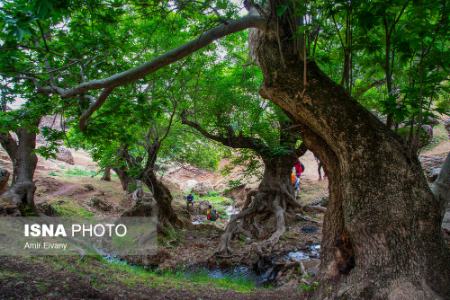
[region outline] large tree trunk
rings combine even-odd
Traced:
[[[144,183],[152,192],[158,208],[158,218],[159,222],[158,227],[158,231],[165,234],[167,226],[168,227],[182,228],[182,222],[177,216],[171,205],[173,199],[171,194],[168,188],[159,180],[157,178],[153,171],[148,171],[150,172],[146,172],[142,179]]]
[[[330,203],[325,216],[323,233],[321,275],[322,280],[318,294],[319,298],[329,297],[350,299],[399,298],[411,299],[431,297],[435,293],[445,296],[450,295],[450,259],[449,250],[443,241],[440,228],[441,221],[440,204],[431,192],[416,156],[410,154],[397,136],[368,111],[354,100],[339,86],[330,79],[312,62],[307,64],[307,81],[303,77],[303,60],[288,43],[282,44],[283,62],[276,35],[256,31],[251,34],[252,51],[263,71],[264,79],[261,95],[273,101],[290,114],[293,120],[304,126],[303,137],[308,147],[314,151],[325,164],[330,183]]]
[[[16,191],[19,186],[22,193],[22,200],[21,211],[24,213],[35,211],[34,198],[34,193],[36,189],[33,179],[38,160],[37,156],[34,152],[36,148],[36,133],[30,131],[26,129],[17,129],[18,145],[18,151],[14,162],[13,163],[14,168],[13,177],[12,189]]]
[[[263,239],[264,246],[272,246],[277,243],[279,239],[286,229],[286,213],[302,207],[295,201],[294,192],[290,177],[292,168],[297,159],[296,155],[293,153],[285,156],[267,158],[263,158],[265,166],[263,177],[257,191],[249,193],[246,201],[240,213],[232,217],[222,236],[218,249],[218,254],[227,254],[231,253],[230,242],[234,235],[241,233],[255,239]]]
[[[34,193],[36,189],[33,179],[34,174],[37,164],[38,159],[35,153],[36,143],[36,133],[30,131],[24,128],[20,128],[16,131],[18,142],[17,142],[9,135],[3,135],[1,139],[2,145],[7,151],[13,165],[13,173],[11,186],[8,192],[3,195],[3,196],[8,198],[18,206],[22,215],[34,214],[36,211],[34,201]]]

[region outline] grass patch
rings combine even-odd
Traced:
[[[72,168],[68,169],[65,169],[63,175],[69,177],[94,177],[98,175],[99,175],[98,172],[90,170],[78,168]]]
[[[61,171],[52,171],[48,173],[49,176],[58,177],[58,176],[71,177],[88,177],[92,178],[98,176],[99,174],[98,172],[90,170],[74,167],[76,168],[61,168]]]
[[[56,212],[58,216],[72,217],[91,218],[95,215],[94,213],[87,210],[72,200],[63,199],[55,201],[51,203],[51,205]]]
[[[62,270],[89,277],[92,285],[97,288],[102,289],[107,289],[111,285],[121,284],[131,288],[142,286],[147,286],[160,289],[171,289],[173,288],[198,290],[204,288],[211,288],[231,290],[243,293],[250,293],[256,289],[255,284],[251,281],[246,279],[229,277],[217,279],[209,277],[206,272],[194,272],[192,273],[180,271],[163,271],[147,269],[141,266],[137,266],[129,265],[122,261],[109,261],[98,255],[89,255],[81,259],[71,256],[49,257],[36,257],[30,258],[34,261],[39,261],[58,270]]]
[[[139,284],[150,284],[151,287],[172,287],[185,288],[188,286],[197,289],[206,286],[229,290],[233,290],[238,292],[247,293],[251,292],[255,290],[255,284],[250,280],[243,278],[226,277],[218,279],[209,277],[206,272],[198,272],[170,271],[158,271],[150,270],[137,266],[132,266],[125,264],[122,262],[104,262],[118,274],[123,272],[129,274],[124,277],[120,277],[122,282],[128,286],[133,287]]]
[[[18,279],[23,277],[23,275],[21,273],[13,271],[7,270],[0,270],[0,278],[1,280],[10,279]]]
[[[182,232],[181,231],[169,226],[168,226],[164,229],[166,234],[164,235],[158,235],[158,245],[162,247],[169,248],[173,248],[177,246],[181,243],[183,236]]]

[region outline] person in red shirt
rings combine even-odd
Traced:
[[[294,165],[295,174],[297,178],[297,179],[295,182],[295,187],[296,195],[300,190],[300,177],[302,173],[303,173],[305,169],[304,165],[299,161],[301,160],[297,160],[297,161]]]

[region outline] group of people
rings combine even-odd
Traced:
[[[295,193],[296,197],[300,191],[300,177],[303,172],[304,172],[305,168],[305,166],[301,163],[299,159],[298,159],[296,163],[294,165],[292,169],[291,176],[291,182],[294,187]]]
[[[219,217],[219,213],[209,204],[206,212],[207,220],[212,221],[216,221]],[[187,209],[189,212],[190,206],[193,210],[194,206],[194,195],[191,193],[189,193],[186,197],[187,205]]]

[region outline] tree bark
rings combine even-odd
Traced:
[[[276,37],[257,30],[250,35],[252,53],[261,67],[264,75],[264,83],[260,91],[262,96],[275,102],[291,115],[292,119],[304,126],[303,139],[325,164],[330,183],[330,203],[324,219],[321,277],[322,281],[318,293],[318,298],[373,299],[404,297],[414,299],[421,296],[432,297],[437,293],[442,296],[450,295],[450,256],[441,234],[440,225],[442,220],[439,203],[428,186],[417,157],[410,154],[397,136],[368,111],[348,95],[343,88],[332,81],[312,61],[307,64],[307,86],[304,85],[303,70],[303,60],[289,44],[283,46],[284,65],[281,59]]]
[[[110,167],[106,167],[104,170],[103,175],[101,179],[101,180],[106,181],[111,181],[111,169]]]
[[[129,187],[131,180],[126,171],[124,168],[113,168],[113,169],[118,176],[123,190],[127,192],[130,192]]]
[[[32,214],[36,212],[34,201],[34,193],[36,189],[33,179],[34,174],[37,164],[38,159],[35,153],[36,143],[36,133],[24,128],[19,128],[16,132],[18,142],[15,141],[10,134],[2,134],[0,141],[10,157],[13,165],[12,183],[9,191],[7,197],[14,199],[23,215]]]
[[[142,180],[147,187],[152,191],[153,195],[158,207],[158,231],[164,234],[169,226],[170,227],[181,228],[183,224],[176,214],[171,204],[173,199],[171,194],[168,188],[159,180],[157,178],[153,171],[146,171],[142,179]]]

